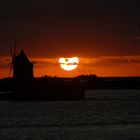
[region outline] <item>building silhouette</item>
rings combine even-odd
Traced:
[[[25,54],[23,50],[21,50],[21,52],[17,55],[14,57],[13,66],[13,76],[15,83],[15,92],[17,92],[18,94],[23,93],[29,93],[31,90],[32,83],[33,77],[33,65],[29,60],[27,56]],[[18,93],[19,91],[20,93]]]

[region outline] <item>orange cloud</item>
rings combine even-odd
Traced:
[[[111,66],[125,64],[140,64],[140,56],[103,56],[105,57],[93,58],[80,58],[81,62],[81,65],[88,66],[103,66],[105,67],[108,66],[106,67]]]

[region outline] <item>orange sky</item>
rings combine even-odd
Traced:
[[[79,67],[72,71],[66,71],[60,68],[58,60],[60,59],[58,58],[30,58],[31,61],[36,62],[38,63],[34,65],[34,75],[35,77],[39,77],[47,75],[51,76],[68,77],[72,77],[83,74],[87,75],[91,74],[95,74],[98,76],[104,76],[102,77],[109,76],[140,76],[140,56],[114,56],[110,57],[105,57],[87,58],[83,58],[79,57]],[[1,59],[1,66],[0,71],[1,69],[0,78],[8,77],[9,73],[9,67],[7,67],[9,62],[9,58],[8,57],[8,61],[6,57],[5,58]],[[3,60],[5,61],[2,62],[2,60]]]
[[[14,0],[15,1],[7,0],[0,3],[0,78],[8,77],[9,70],[8,65],[9,61],[7,59],[10,55],[9,50],[14,48],[15,39],[18,39],[16,54],[18,54],[21,49],[23,49],[31,61],[36,61],[37,63],[34,67],[34,77],[47,75],[54,76],[58,76],[71,77],[82,74],[95,74],[98,76],[140,76],[140,14],[139,1],[130,1],[114,0],[110,1],[100,0],[72,0],[68,1],[64,0]],[[75,56],[79,57],[80,61],[79,67],[76,70],[67,72],[63,70],[59,67],[58,60],[61,57],[72,57]]]
[[[35,65],[35,70],[34,72],[35,76],[47,75],[65,77],[72,77],[83,74],[95,74],[98,76],[140,76],[140,56],[128,56],[122,57],[118,56],[114,56],[112,57],[108,57],[90,58],[80,58],[79,56],[79,60],[80,62],[78,68],[72,71],[65,71],[61,69],[58,62],[58,58],[46,59],[41,59],[40,62],[40,64],[38,60],[38,64]],[[43,64],[45,65],[42,65]]]

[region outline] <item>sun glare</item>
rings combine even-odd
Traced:
[[[76,69],[78,67],[79,61],[78,57],[73,57],[69,58],[59,58],[59,62],[60,66],[63,70],[70,71]]]

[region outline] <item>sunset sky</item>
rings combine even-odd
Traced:
[[[98,76],[140,76],[140,15],[139,0],[107,0],[37,0],[1,0],[0,3],[0,78],[8,77],[9,73],[10,53],[10,48],[14,48],[14,42],[18,38],[17,55],[21,49],[23,49],[31,61],[38,63],[34,65],[34,75],[35,77],[47,75],[54,76],[58,76],[71,77],[82,74],[95,74]],[[72,71],[65,71],[60,68],[58,61],[60,57],[75,57],[75,56],[79,57],[79,67]]]

